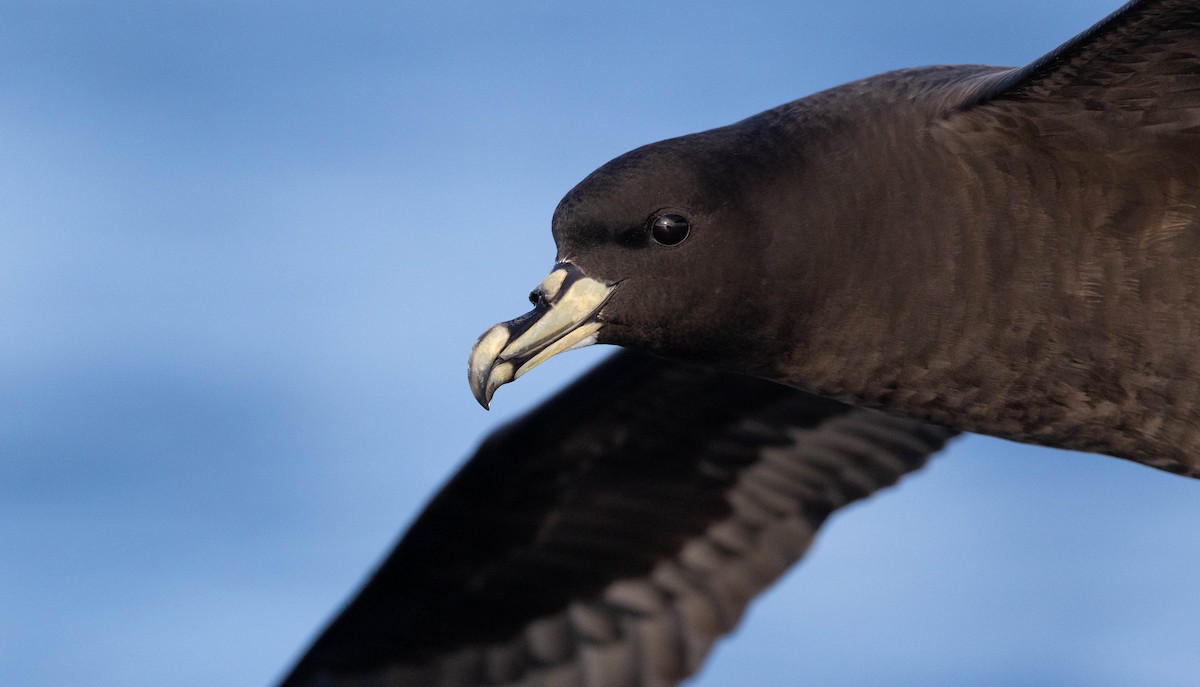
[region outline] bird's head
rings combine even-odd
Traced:
[[[773,187],[767,181],[776,171],[763,166],[776,155],[763,154],[763,136],[747,136],[737,125],[644,146],[619,157],[593,172],[565,196],[554,213],[552,224],[558,259],[551,272],[529,296],[535,308],[521,317],[493,326],[482,335],[470,354],[469,381],[476,397],[486,408],[495,390],[558,352],[595,343],[613,343],[677,359],[727,366],[727,360],[758,344],[768,315],[763,306],[764,291],[772,287],[765,270],[773,234],[762,227],[773,218],[760,208],[776,206],[761,196]]]

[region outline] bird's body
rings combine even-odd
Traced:
[[[714,639],[733,627],[749,599],[803,554],[812,533],[832,510],[894,482],[960,430],[1119,456],[1178,473],[1200,476],[1200,74],[1200,4],[1175,0],[1139,0],[1026,68],[936,67],[892,72],[813,95],[718,129],[644,146],[604,165],[565,196],[552,220],[558,263],[532,295],[534,311],[486,330],[471,353],[468,376],[477,399],[486,406],[496,389],[558,352],[597,342],[631,347],[517,423],[495,433],[432,503],[362,591],[303,658],[285,685],[671,685],[695,671]]]
[[[770,365],[749,371],[805,390],[981,433],[1130,458],[1173,471],[1200,474],[1200,142],[1189,126],[1140,128],[1143,111],[1116,108],[1021,116],[1022,103],[999,100],[958,112],[961,97],[1008,70],[965,67],[910,70],[875,77],[773,110],[734,126],[776,130],[774,147],[793,146],[780,160],[820,160],[820,174],[786,167],[759,206],[772,208],[775,240],[759,254],[761,290],[747,298],[795,305],[758,314],[770,323],[757,351]]]
[[[1026,102],[1000,93],[985,102],[964,106],[1012,71],[985,67],[941,67],[888,73],[796,101],[724,128],[664,143],[672,165],[695,165],[726,178],[737,174],[709,160],[744,166],[755,182],[742,193],[702,194],[735,202],[707,213],[732,227],[713,240],[712,292],[675,299],[681,306],[669,330],[638,321],[639,331],[613,339],[671,356],[773,379],[804,390],[939,423],[1008,438],[1127,457],[1173,471],[1200,475],[1200,213],[1200,137],[1188,119],[1146,127],[1148,97],[1093,110]],[[663,143],[609,163],[565,200],[558,221],[584,224],[609,203],[610,175],[659,195]],[[727,308],[729,289],[737,289],[738,311]],[[568,240],[559,258],[571,260],[575,249]],[[656,280],[684,280],[667,269]],[[666,308],[647,308],[653,320]],[[742,243],[730,249],[731,233]]]

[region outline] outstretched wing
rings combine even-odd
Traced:
[[[870,494],[920,466],[956,432],[834,402],[765,381],[665,362],[623,351],[527,415],[494,433],[441,491],[351,603],[320,636],[283,684],[287,687],[369,685],[671,685],[696,671],[715,639],[735,626],[749,601],[803,555],[817,527],[837,508]]]
[[[1072,101],[1090,109],[1121,107],[1168,109],[1200,107],[1200,4],[1192,0],[1133,0],[1076,37],[1030,64],[990,76],[984,86],[962,104],[963,108],[999,101],[1047,102],[1052,101]]]
[[[1072,111],[1117,111],[1153,113],[1149,118],[1138,118],[1136,124],[1190,130],[1197,126],[1196,117],[1189,115],[1200,108],[1200,4],[1192,0],[1133,0],[1063,45],[1026,66],[983,75],[964,91],[956,109],[961,112],[985,105],[1042,105],[1067,104]],[[1018,110],[1029,116],[1029,110]]]

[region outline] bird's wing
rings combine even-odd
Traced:
[[[1195,127],[1197,122],[1189,118],[1181,122],[1174,110],[1200,108],[1200,4],[1194,0],[1133,0],[1058,48],[1026,66],[984,76],[976,81],[959,104],[959,111],[996,103],[1046,103],[1063,102],[1089,110],[1113,110],[1152,111],[1187,128]]]
[[[760,380],[665,362],[622,351],[522,418],[493,433],[431,503],[359,593],[310,648],[283,685],[423,685],[671,685],[695,671],[715,640],[735,626],[749,601],[803,555],[820,523],[833,511],[890,484],[920,466],[956,432],[850,406]]]

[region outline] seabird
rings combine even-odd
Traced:
[[[1110,455],[1195,477],[1200,471],[1200,2],[1136,0],[1025,68],[950,66],[894,71],[803,98],[722,128],[651,144],[609,161],[568,193],[552,217],[558,263],[530,296],[534,310],[486,330],[470,353],[468,376],[473,393],[486,408],[496,390],[555,354],[596,342],[627,348],[528,414],[493,433],[434,499],[366,585],[309,649],[282,685],[612,685],[674,685],[697,670],[715,639],[735,626],[748,602],[802,556],[815,531],[831,511],[899,480],[961,430]]]

